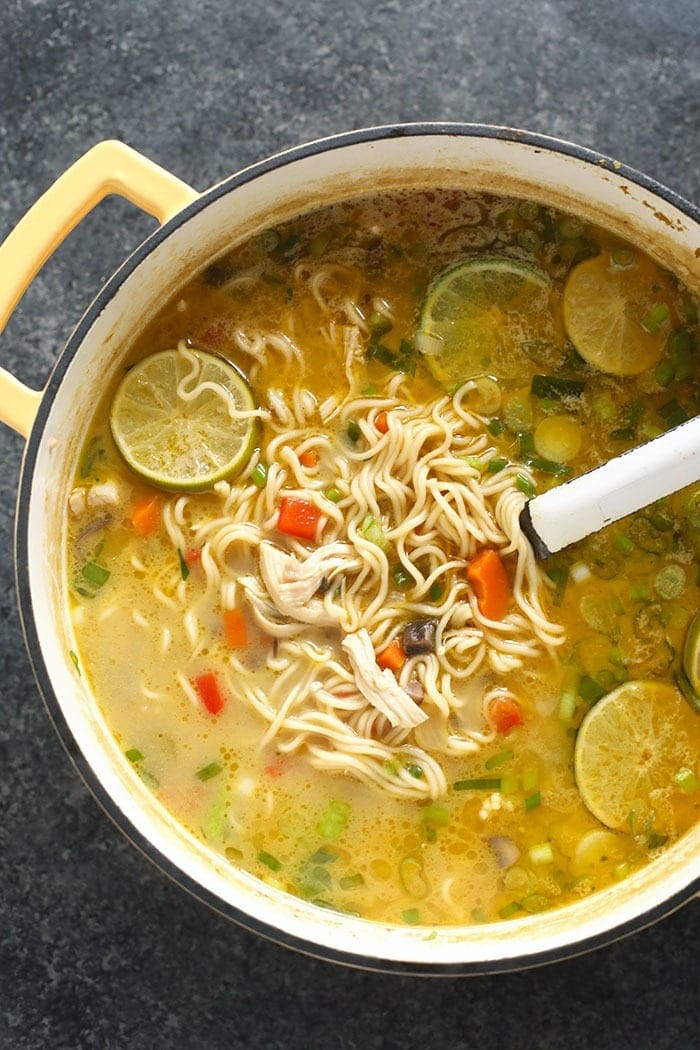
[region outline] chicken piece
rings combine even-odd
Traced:
[[[358,690],[372,705],[384,714],[392,725],[412,728],[427,720],[428,716],[411,698],[405,690],[399,686],[392,672],[378,666],[370,635],[366,629],[362,628],[355,633],[346,635],[342,642],[343,647],[348,655]]]
[[[270,542],[264,541],[260,544],[260,570],[263,581],[273,603],[280,612],[299,622],[315,625],[335,624],[343,613],[339,608],[337,617],[333,615],[321,600],[313,598],[324,580],[328,581],[341,569],[348,570],[358,566],[358,560],[352,557],[352,549],[348,544],[334,543],[322,546],[312,552],[303,562],[293,554],[285,551]]]
[[[116,481],[111,480],[86,487],[77,487],[72,490],[68,500],[69,510],[75,516],[81,516],[86,510],[113,506],[117,506],[122,500],[122,493]]]

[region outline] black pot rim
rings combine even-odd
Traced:
[[[271,170],[326,151],[385,139],[431,135],[497,139],[531,146],[537,152],[563,154],[604,169],[649,191],[700,224],[700,209],[649,177],[597,152],[560,139],[511,127],[464,123],[431,122],[377,126],[319,139],[277,154],[235,173],[205,192],[147,238],[104,285],[72,333],[51,372],[22,459],[15,524],[15,575],[21,624],[37,686],[61,742],[86,785],[111,820],[138,849],[174,882],[218,913],[251,932],[312,957],[356,968],[378,972],[432,976],[482,975],[522,970],[581,955],[637,932],[678,909],[700,891],[700,878],[658,905],[605,932],[541,952],[509,958],[459,963],[437,963],[405,962],[344,951],[298,937],[267,924],[226,903],[180,869],[137,830],[114,802],[74,739],[57,696],[40,645],[29,582],[29,507],[34,470],[51,406],[65,374],[92,325],[128,277],[173,232],[214,201]]]

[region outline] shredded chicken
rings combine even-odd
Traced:
[[[339,570],[348,570],[358,565],[357,559],[352,557],[352,549],[348,544],[332,543],[318,548],[302,561],[293,554],[284,551],[270,542],[263,541],[260,546],[260,571],[272,603],[283,614],[299,622],[315,625],[328,625],[338,622],[342,613],[340,608],[336,616],[321,599],[314,598],[324,580],[329,582]]]
[[[391,671],[378,667],[374,650],[369,633],[364,627],[357,632],[346,636],[341,643],[348,655],[358,690],[371,704],[384,714],[393,726],[412,728],[427,720],[428,716],[411,698],[405,690],[400,687]]]
[[[77,487],[72,490],[68,500],[69,510],[75,516],[81,516],[89,509],[93,509],[118,505],[122,499],[120,488],[116,481],[111,480],[86,487]]]

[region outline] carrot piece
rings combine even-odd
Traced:
[[[242,610],[238,609],[226,610],[223,615],[225,635],[227,644],[231,648],[237,649],[247,647],[248,643],[248,635],[246,622]]]
[[[505,568],[497,552],[492,549],[483,549],[470,562],[467,569],[467,579],[472,584],[480,611],[487,619],[498,621],[504,619],[510,599],[510,585]]]
[[[305,539],[314,539],[318,523],[321,516],[321,510],[312,502],[294,497],[283,497],[281,501],[277,529],[281,533]]]
[[[187,550],[184,556],[185,563],[190,567],[198,564],[201,560],[202,551],[201,548],[192,548]]]
[[[488,714],[496,729],[497,733],[503,734],[514,727],[524,724],[524,720],[520,706],[515,700],[508,696],[494,697],[489,705]]]
[[[160,501],[158,496],[152,495],[136,502],[131,506],[130,517],[131,523],[137,535],[145,537],[151,534],[158,526],[160,519]]]
[[[283,771],[281,765],[276,762],[267,765],[264,769],[265,774],[273,778],[277,778],[281,776]]]
[[[299,455],[299,460],[302,466],[306,468],[312,468],[318,465],[319,459],[318,453],[314,449],[309,449]]]
[[[386,434],[388,430],[388,417],[386,411],[382,411],[375,417],[374,424],[376,429],[382,434]]]
[[[216,715],[224,708],[224,701],[216,678],[213,673],[205,673],[194,678],[194,685],[204,706],[211,714]]]
[[[396,672],[400,670],[407,659],[407,655],[399,638],[397,637],[384,649],[377,655],[377,662],[380,667],[389,669]]]

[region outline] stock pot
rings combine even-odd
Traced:
[[[661,857],[613,887],[561,909],[483,927],[396,927],[329,912],[283,893],[230,866],[181,828],[136,776],[110,734],[98,706],[70,657],[74,644],[68,608],[64,551],[65,507],[82,440],[94,403],[92,392],[118,373],[124,350],[164,300],[219,251],[298,212],[338,199],[399,186],[453,186],[526,197],[574,212],[639,244],[700,293],[700,211],[654,181],[613,161],[569,143],[508,128],[454,124],[428,124],[372,128],[318,141],[263,160],[201,194],[120,142],[100,142],[67,170],[30,210],[0,248],[0,330],[35,273],[70,230],[107,194],[118,193],[156,217],[160,226],[121,266],[88,308],[59,357],[43,392],[32,391],[0,369],[0,419],[27,438],[19,488],[16,533],[16,581],[25,636],[38,687],[64,744],[94,795],[129,838],[178,883],[227,917],[274,940],[327,959],[365,968],[427,974],[488,973],[537,965],[585,951],[646,926],[674,910],[699,891],[700,828],[682,838]]]

